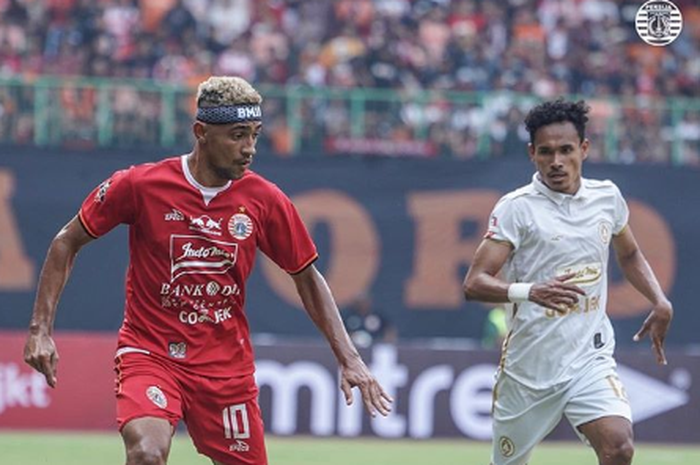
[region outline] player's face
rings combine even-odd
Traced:
[[[241,178],[250,165],[256,152],[256,144],[262,129],[262,122],[247,122],[222,125],[204,124],[203,132],[204,137],[199,140],[200,147],[208,167],[217,177],[227,180],[233,180]]]
[[[534,137],[534,143],[529,144],[529,150],[530,158],[535,165],[542,181],[551,189],[555,191],[570,194],[576,193],[580,185],[583,160],[587,159],[589,143],[587,139],[581,142],[575,127],[571,122],[563,122],[544,126],[537,130]]]

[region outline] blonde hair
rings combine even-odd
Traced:
[[[241,104],[261,104],[262,98],[252,85],[242,78],[233,76],[212,76],[198,86],[196,102],[198,107],[203,108],[234,105]]]

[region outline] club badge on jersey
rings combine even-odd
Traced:
[[[231,235],[236,239],[240,240],[244,240],[251,236],[253,229],[253,223],[251,219],[244,213],[238,213],[231,217],[228,223],[228,229]]]

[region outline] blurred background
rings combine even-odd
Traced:
[[[268,431],[276,435],[357,436],[490,439],[490,391],[504,327],[502,310],[462,300],[461,283],[495,202],[504,193],[529,182],[533,171],[526,152],[528,136],[521,121],[536,102],[560,96],[585,99],[592,108],[587,134],[592,146],[583,175],[614,180],[625,194],[631,209],[631,225],[677,312],[668,340],[670,365],[656,366],[647,341],[633,345],[632,340],[650,305],[624,281],[613,263],[609,310],[617,332],[619,368],[633,405],[639,441],[700,443],[700,319],[693,290],[700,275],[700,33],[700,7],[696,0],[675,0],[684,20],[681,35],[667,47],[655,47],[642,42],[634,27],[641,0],[340,0],[336,1],[170,0],[0,0],[0,345],[0,429],[114,429],[111,360],[122,315],[124,275],[127,265],[126,228],[119,228],[82,252],[59,307],[56,328],[61,356],[61,388],[49,392],[20,358],[42,259],[55,232],[76,213],[86,193],[119,168],[189,152],[196,85],[211,75],[241,75],[264,95],[264,129],[253,169],[279,185],[295,202],[320,249],[319,267],[330,282],[347,326],[370,366],[397,400],[395,414],[383,421],[369,421],[359,408],[346,409],[337,397],[334,360],[296,299],[290,280],[261,256],[248,287],[247,313],[258,349],[258,378]],[[559,426],[552,439],[574,439],[571,428]]]

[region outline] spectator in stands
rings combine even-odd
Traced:
[[[412,95],[421,90],[473,91],[501,93],[516,92],[548,98],[564,94],[582,94],[600,100],[623,97],[635,103],[664,101],[670,96],[697,97],[700,84],[700,7],[693,0],[675,0],[685,17],[683,34],[669,47],[649,47],[634,33],[634,18],[640,3],[630,0],[512,0],[496,2],[481,0],[421,1],[298,1],[254,2],[250,0],[140,0],[76,0],[57,2],[45,0],[8,0],[0,6],[0,75],[29,77],[47,74],[153,78],[187,86],[209,72],[236,73],[262,84],[389,88]],[[465,129],[481,140],[472,148],[461,148],[463,158],[473,157],[504,133],[500,130],[490,135],[488,127],[506,120],[510,107],[486,113],[487,121],[471,120],[466,127],[449,126],[420,114],[407,123],[409,133],[441,136],[433,143],[445,146],[445,140],[457,141],[465,136],[454,133]],[[647,138],[653,137],[665,144],[663,134],[674,133],[670,122],[660,115],[650,119],[643,117],[648,133],[634,137],[640,141],[632,146],[636,162],[669,162],[669,147],[650,150]],[[311,115],[317,125],[304,130],[324,133],[323,115]],[[631,120],[610,119],[618,124],[634,125],[642,116],[633,114]]]

